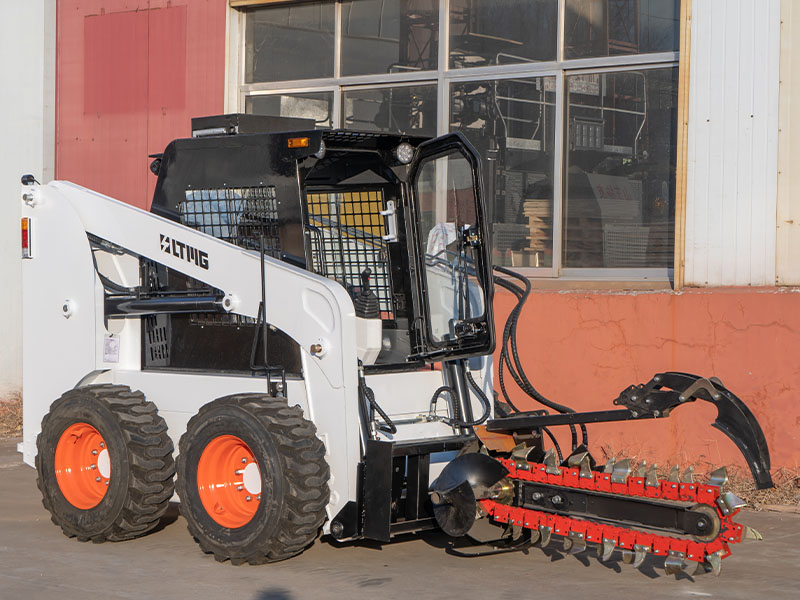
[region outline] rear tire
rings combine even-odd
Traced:
[[[188,529],[205,553],[213,554],[218,562],[230,559],[233,564],[275,562],[299,554],[315,540],[325,519],[325,508],[329,500],[329,468],[324,458],[325,448],[317,436],[314,424],[306,420],[300,407],[288,405],[285,399],[259,394],[239,394],[221,398],[206,405],[189,421],[186,433],[180,438],[177,465],[177,491],[181,501],[181,512],[188,522]]]
[[[93,385],[68,391],[52,404],[49,412],[42,421],[42,429],[37,439],[37,484],[42,494],[44,507],[50,512],[54,523],[69,537],[76,537],[81,541],[122,541],[142,536],[157,526],[174,492],[174,478],[173,444],[167,433],[167,427],[152,402],[148,402],[140,391],[132,392],[127,386],[109,385]]]

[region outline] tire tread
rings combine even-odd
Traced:
[[[130,472],[126,500],[115,520],[102,532],[90,537],[78,535],[71,529],[70,524],[62,521],[51,504],[41,476],[37,476],[37,485],[42,493],[44,507],[50,512],[53,522],[61,527],[63,533],[69,537],[77,536],[79,540],[96,542],[129,540],[146,534],[158,525],[167,508],[174,491],[175,464],[172,456],[173,444],[167,433],[166,423],[158,413],[154,403],[146,400],[142,391],[133,391],[127,386],[107,384],[85,386],[68,391],[55,401],[42,422],[42,431],[46,430],[49,419],[52,413],[75,399],[90,396],[113,412],[122,430],[129,456]],[[40,468],[40,459],[43,451],[41,434],[37,440],[37,472]]]
[[[302,409],[298,406],[289,406],[285,399],[254,393],[225,396],[203,407],[188,423],[187,432],[179,441],[178,472],[184,472],[181,462],[191,441],[189,433],[220,405],[230,405],[243,409],[260,421],[273,441],[282,458],[285,486],[283,514],[278,517],[280,522],[275,534],[268,539],[261,539],[250,547],[236,552],[215,550],[205,542],[202,531],[186,513],[189,531],[205,553],[214,555],[216,561],[230,560],[233,565],[247,563],[254,565],[279,561],[295,556],[311,545],[318,536],[326,517],[325,509],[329,501],[329,467],[325,459],[325,447],[317,435],[315,425],[304,418]],[[179,478],[176,488],[183,504],[187,496]]]

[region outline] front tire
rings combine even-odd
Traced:
[[[173,444],[167,433],[166,423],[158,414],[154,404],[147,401],[141,392],[119,385],[93,385],[68,391],[55,401],[42,422],[42,430],[37,439],[37,484],[42,494],[44,507],[50,512],[54,523],[69,537],[95,542],[128,540],[145,534],[157,526],[174,492],[174,478]]]
[[[288,405],[285,399],[259,394],[239,394],[218,399],[204,406],[190,421],[179,443],[177,491],[181,501],[181,512],[187,521],[189,530],[204,552],[213,554],[218,562],[230,559],[233,564],[275,562],[299,554],[315,540],[325,519],[325,510],[329,497],[329,468],[324,459],[325,447],[317,437],[315,425],[303,418],[302,408]]]

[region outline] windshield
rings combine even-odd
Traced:
[[[471,321],[479,319],[485,314],[484,291],[476,276],[476,260],[481,242],[477,220],[477,207],[472,170],[468,161],[459,151],[454,150],[443,156],[424,160],[421,164],[416,182],[420,224],[421,244],[423,249],[430,331],[433,342],[443,343],[475,333]]]

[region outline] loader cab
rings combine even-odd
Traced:
[[[204,129],[212,134],[173,141],[152,165],[158,178],[151,211],[253,251],[263,250],[266,255],[337,281],[349,292],[354,304],[360,335],[371,336],[373,352],[362,358],[368,370],[418,368],[430,362],[488,354],[493,350],[492,285],[479,160],[474,150],[459,133],[432,140],[396,135],[335,130],[301,130],[260,133],[237,133],[204,121]],[[193,335],[208,335],[207,331],[196,330]]]

